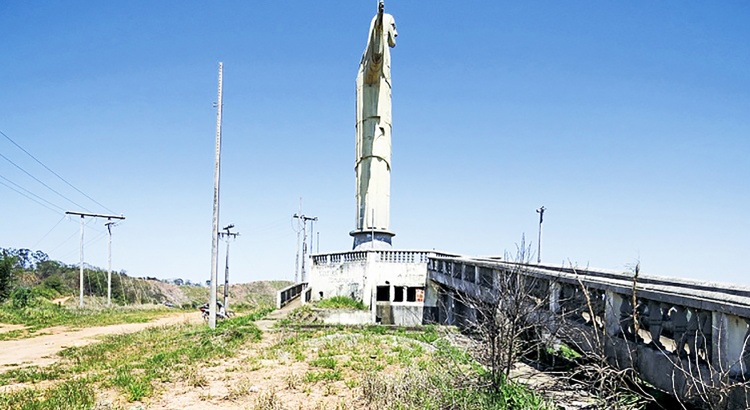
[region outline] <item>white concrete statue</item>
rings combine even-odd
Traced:
[[[389,232],[389,218],[391,155],[391,75],[390,48],[395,47],[397,34],[394,17],[385,13],[382,0],[378,7],[378,12],[371,22],[367,45],[362,57],[356,81],[356,161],[355,165],[357,210],[356,215],[356,228],[351,234],[354,238],[354,248],[386,248],[390,246],[393,233]]]

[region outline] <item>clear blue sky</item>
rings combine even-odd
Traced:
[[[640,260],[644,273],[748,284],[750,183],[750,3],[743,1],[699,2],[558,2],[423,2],[388,0],[385,8],[397,18],[399,44],[393,51],[393,120],[392,227],[396,248],[436,249],[473,255],[496,255],[515,248],[523,233],[536,247],[537,207],[545,205],[543,260],[622,270]],[[218,61],[224,61],[224,137],[221,223],[235,223],[242,235],[231,247],[233,281],[292,278],[296,239],[290,220],[302,195],[305,214],[318,216],[322,252],[349,250],[354,222],[354,80],[376,1],[367,1],[0,2],[0,130],[85,193],[128,219],[114,231],[114,268],[133,275],[206,280],[210,271],[213,165]],[[68,203],[0,157],[0,175],[54,204],[52,211],[0,184],[0,246],[38,248],[67,263],[78,262],[78,219],[64,220],[59,209],[109,212],[64,184],[0,135],[0,153],[77,204]],[[101,220],[86,228],[86,262],[106,267],[106,247]]]

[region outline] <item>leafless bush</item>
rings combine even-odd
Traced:
[[[531,257],[530,249],[523,239],[514,256],[505,258],[516,261],[508,269],[496,272],[491,283],[486,283],[487,287],[491,287],[490,292],[468,289],[463,292],[459,289],[453,294],[453,305],[466,307],[464,316],[456,319],[466,328],[470,329],[481,347],[475,350],[478,360],[488,366],[491,376],[489,383],[493,389],[499,390],[505,381],[509,380],[514,364],[524,357],[544,351],[554,342],[557,327],[555,319],[549,308],[548,283],[529,274],[527,266]],[[480,274],[473,281],[479,285],[483,281]]]

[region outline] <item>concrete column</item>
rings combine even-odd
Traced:
[[[560,298],[561,288],[559,283],[555,281],[550,280],[549,285],[549,307],[551,312],[555,313],[559,313],[561,308],[560,305]]]
[[[727,351],[728,349],[727,319],[725,314],[720,312],[711,312],[712,326],[711,339],[711,347],[707,346],[707,351],[710,350],[712,355],[711,359],[711,363],[714,367],[716,371],[722,372],[725,371],[728,363]]]
[[[605,327],[607,335],[614,337],[618,336],[621,332],[620,315],[620,307],[623,301],[623,296],[611,291],[605,291]]]
[[[445,292],[444,303],[446,318],[446,324],[451,325],[455,324],[454,307],[454,303],[452,295],[450,292]]]

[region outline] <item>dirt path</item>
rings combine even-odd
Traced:
[[[200,312],[192,312],[188,313],[181,313],[165,317],[146,323],[121,324],[72,330],[65,327],[57,327],[44,330],[47,334],[31,338],[5,341],[0,341],[0,372],[19,366],[45,366],[53,363],[58,360],[56,353],[67,347],[86,345],[97,341],[97,338],[106,335],[128,333],[138,331],[153,326],[169,325],[183,323],[196,323],[201,321]]]
[[[0,323],[0,333],[10,332],[16,330],[21,330],[26,328],[26,326],[22,325]]]

